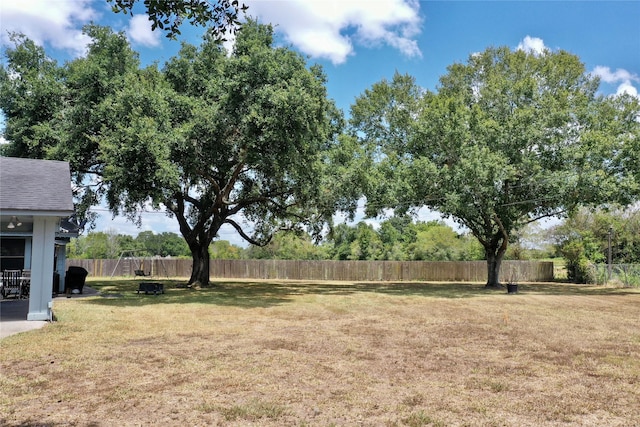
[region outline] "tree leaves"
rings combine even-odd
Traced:
[[[375,214],[386,208],[395,208],[403,212],[412,207],[426,206],[454,218],[471,230],[483,245],[488,257],[499,264],[511,232],[538,218],[559,215],[581,203],[601,203],[613,200],[627,202],[637,195],[637,181],[632,177],[639,168],[631,163],[637,158],[630,149],[640,137],[637,99],[601,98],[596,95],[598,81],[586,73],[583,65],[576,56],[562,51],[535,55],[503,48],[491,48],[470,57],[467,63],[450,65],[436,93],[422,91],[411,77],[396,75],[391,82],[381,81],[358,98],[352,110],[351,130],[368,149],[377,166],[369,182],[367,214]]]
[[[233,35],[240,26],[240,15],[245,13],[248,7],[235,0],[231,1],[227,0],[143,0],[144,6],[152,24],[152,30],[159,29],[165,31],[168,38],[174,38],[181,33],[180,29],[185,19],[193,25],[208,27],[211,34],[217,41],[225,41],[224,37],[228,34]],[[106,0],[112,4],[113,13],[124,13],[133,15],[133,8],[141,0]]]
[[[327,97],[324,75],[319,67],[307,67],[305,58],[289,49],[273,47],[273,28],[250,21],[239,32],[235,50],[228,55],[213,37],[207,35],[199,47],[187,45],[159,71],[156,65],[140,70],[137,54],[132,51],[124,35],[104,27],[90,26],[84,30],[92,39],[87,56],[73,61],[60,68],[41,60],[44,52],[25,43],[26,59],[12,62],[14,72],[27,77],[46,66],[52,71],[42,74],[53,78],[60,90],[55,93],[52,112],[43,119],[32,115],[36,98],[28,98],[23,107],[8,115],[7,126],[23,132],[30,132],[51,139],[38,154],[69,160],[78,186],[85,189],[83,205],[98,203],[104,195],[112,211],[136,219],[146,207],[166,206],[179,222],[180,229],[194,255],[194,281],[208,282],[206,250],[222,225],[229,224],[251,243],[266,243],[277,230],[303,228],[317,235],[338,208],[355,210],[355,188],[339,183],[336,172],[345,171],[352,158],[348,150],[358,148],[355,144],[340,146],[338,135],[343,125],[342,115]],[[12,82],[0,94],[9,112],[23,86],[11,81],[10,72],[3,69],[3,82]],[[25,155],[32,138],[20,137],[14,143]],[[31,80],[38,84],[47,80],[39,77]]]

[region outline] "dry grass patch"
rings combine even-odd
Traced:
[[[97,297],[56,301],[55,310],[59,320],[43,329],[2,339],[0,362],[0,425],[123,425],[328,426],[332,425],[429,426],[447,425],[626,426],[640,424],[640,332],[637,321],[640,310],[639,291],[554,284],[525,284],[519,296],[487,290],[476,284],[370,284],[275,282],[220,282],[216,288],[198,290],[177,288],[175,282],[165,282],[166,295],[135,295],[133,281],[89,283],[118,298]]]

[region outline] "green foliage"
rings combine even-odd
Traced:
[[[439,221],[413,223],[408,215],[390,218],[381,222],[378,231],[364,222],[351,226],[340,224],[334,227],[328,237],[328,254],[331,259],[342,260],[410,260],[440,261],[447,260],[457,261],[482,259],[483,254],[482,249],[476,240],[467,235],[459,235],[450,227]]]
[[[117,234],[112,231],[105,232],[92,232],[72,240],[67,246],[67,258],[96,259],[117,259],[123,251],[136,251],[136,256],[189,257],[191,253],[183,238],[174,233],[166,232],[155,234],[150,231],[141,232],[135,238],[129,235]]]
[[[144,255],[149,256],[160,256],[165,257],[169,256],[176,257],[186,257],[190,255],[190,252],[185,240],[175,233],[165,232],[159,234],[155,234],[151,231],[145,231],[138,234],[135,240],[137,247],[144,250]]]
[[[61,81],[62,71],[55,60],[47,57],[44,49],[22,35],[12,33],[9,38],[16,46],[5,50],[6,61],[0,68],[0,107],[6,119],[3,137],[13,143],[0,146],[0,154],[5,156],[43,158],[47,155],[49,149],[57,144],[62,136],[59,129],[50,122],[56,117],[63,105],[66,89]],[[18,74],[20,79],[14,78]]]
[[[359,222],[356,226],[354,232],[354,239],[350,245],[350,253],[348,259],[353,260],[377,260],[382,258],[383,252],[383,247],[382,242],[375,230],[372,226],[363,222]]]
[[[484,249],[476,238],[470,233],[467,233],[459,237],[463,242],[461,255],[459,260],[464,261],[476,261],[485,259],[485,253]]]
[[[76,188],[83,190],[80,206],[83,211],[105,198],[111,211],[139,221],[139,213],[149,206],[158,208],[164,205],[175,218],[194,260],[192,282],[208,283],[208,248],[223,224],[231,224],[246,241],[258,244],[268,241],[277,229],[297,229],[318,235],[337,209],[354,210],[359,193],[358,185],[346,185],[338,174],[351,168],[357,143],[340,143],[338,136],[343,124],[342,116],[326,93],[324,74],[319,66],[307,67],[305,58],[287,48],[273,46],[273,28],[249,20],[238,33],[234,51],[227,53],[214,37],[205,36],[200,46],[186,45],[160,69],[156,65],[140,70],[138,55],[132,51],[124,34],[99,26],[87,26],[84,33],[92,39],[86,56],[59,67],[42,59],[45,54],[24,39],[16,40],[17,48],[9,51],[8,66],[2,69],[3,84],[0,97],[13,137],[11,150],[18,155],[70,160]],[[13,108],[10,101],[16,98],[22,80],[10,76],[36,76],[31,79],[43,85],[52,80],[56,102],[49,102],[53,111],[43,117],[32,114],[39,106],[38,99],[26,97],[25,106]],[[57,138],[31,138],[34,126],[58,131]],[[185,3],[146,2],[147,7],[174,7],[180,17]],[[198,9],[210,3],[195,0],[186,6]],[[126,11],[135,2],[117,1]],[[244,230],[244,224],[253,224],[253,230]],[[247,222],[235,221],[240,213]],[[28,55],[17,55],[24,50]]]
[[[582,208],[577,210],[561,224],[555,227],[551,232],[557,251],[566,259],[569,279],[582,280],[589,275],[586,271],[586,263],[603,263],[608,261],[609,253],[609,238],[611,238],[611,259],[613,264],[640,264],[640,209],[636,206],[624,208],[613,206],[603,208],[592,209]]]
[[[374,216],[389,207],[401,212],[425,206],[451,217],[473,233],[482,245],[489,265],[488,285],[497,285],[499,261],[504,257],[512,234],[528,223],[540,218],[559,215],[581,203],[599,204],[614,200],[627,201],[637,196],[638,187],[632,176],[638,168],[631,165],[637,155],[630,152],[640,138],[640,101],[631,97],[604,98],[597,96],[598,80],[590,75],[577,57],[563,51],[534,54],[502,48],[491,48],[470,56],[467,63],[450,65],[436,93],[421,90],[410,76],[395,75],[392,80],[379,82],[357,99],[351,110],[351,131],[361,142],[377,165],[367,184],[367,213]]]
[[[554,246],[550,239],[549,228],[543,228],[537,223],[530,223],[520,229],[513,232],[510,237],[509,246],[505,255],[505,259],[514,260],[541,259],[546,259],[556,257],[556,251]]]
[[[209,246],[209,252],[212,259],[244,259],[244,251],[241,247],[233,245],[229,242],[225,240],[216,240]]]
[[[593,283],[595,278],[591,276],[589,254],[593,255],[593,242],[586,238],[586,241],[573,240],[565,244],[562,249],[562,254],[566,261],[567,277],[568,279],[577,283]]]
[[[363,222],[359,222],[353,228],[345,224],[340,224],[334,227],[329,236],[329,240],[333,243],[333,247],[330,251],[330,255],[332,259],[341,260],[375,260],[384,259],[384,246],[381,238],[372,226]]]
[[[391,260],[406,260],[410,257],[407,252],[407,245],[415,240],[416,236],[416,231],[411,218],[409,215],[398,215],[381,222],[378,232],[381,241],[384,246],[384,259]]]
[[[116,259],[120,256],[121,248],[119,241],[119,236],[111,232],[97,232],[90,233],[86,236],[82,236],[77,239],[73,239],[71,243],[67,247],[67,256],[70,258],[95,259]]]
[[[459,260],[463,244],[456,234],[450,227],[440,224],[436,224],[429,227],[425,230],[417,231],[416,240],[409,245],[409,251],[412,255],[412,259],[417,260],[448,261]]]
[[[640,263],[640,208],[638,205],[625,208],[611,206],[604,208],[591,209],[583,208],[576,211],[562,224],[552,229],[552,237],[557,248],[561,249],[569,241],[589,239],[592,248],[588,256],[592,261],[597,262],[605,260],[608,256],[609,237],[611,237],[612,253],[612,261],[617,264],[630,263]]]
[[[282,232],[276,234],[270,242],[266,245],[261,247],[257,246],[252,246],[246,249],[246,257],[250,259],[272,259],[295,260],[317,260],[326,259],[325,247],[314,245],[309,235],[300,233],[286,232]]]
[[[218,39],[224,40],[224,36],[228,33],[232,36],[240,25],[239,13],[247,11],[247,6],[235,0],[217,0],[213,1],[205,0],[143,0],[147,15],[152,23],[152,30],[158,29],[166,31],[167,38],[173,38],[181,33],[180,28],[186,18],[191,25],[210,27],[209,31]],[[141,0],[107,0],[112,6],[112,10],[116,13],[122,12],[133,15],[133,9],[135,4]]]
[[[329,239],[321,244],[314,243],[310,235],[305,233],[283,232],[277,233],[266,246],[250,246],[244,249],[225,240],[216,240],[208,247],[212,259],[271,259],[304,260],[340,259],[345,260],[415,260],[436,261],[447,260],[458,261],[482,259],[482,249],[476,239],[467,234],[459,235],[450,227],[439,221],[413,223],[408,217],[398,218],[392,217],[382,222],[378,230],[363,222],[353,225],[341,224],[334,227]],[[69,258],[101,259],[116,258],[125,250],[134,251],[140,256],[186,257],[190,255],[188,247],[183,239],[175,233],[165,232],[157,234],[150,231],[140,232],[136,237],[109,232],[92,232],[71,241],[67,247]]]

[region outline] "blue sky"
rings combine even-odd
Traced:
[[[625,92],[638,96],[640,89],[640,1],[500,1],[324,0],[247,0],[248,13],[262,22],[275,24],[279,43],[296,49],[308,57],[310,62],[322,64],[328,77],[328,94],[346,114],[353,99],[382,78],[390,79],[396,71],[413,75],[419,84],[428,89],[435,90],[440,76],[446,73],[447,66],[457,62],[465,62],[469,55],[492,46],[507,46],[513,49],[540,50],[566,50],[580,57],[588,72],[602,77],[601,92],[606,95]],[[125,31],[144,64],[156,62],[162,64],[177,52],[180,42],[167,40],[162,33],[151,32],[149,23],[141,8],[134,11],[134,17],[112,13],[106,0],[21,0],[1,3],[0,8],[1,42],[6,47],[8,31],[23,32],[45,48],[49,55],[62,62],[83,54],[86,42],[79,29],[88,22],[111,26],[118,31]],[[135,234],[143,230],[178,232],[176,222],[162,214],[145,214],[141,230],[121,218],[111,219],[109,212],[101,212],[101,218],[97,225],[98,230],[111,229],[119,233]],[[198,44],[202,30],[183,27],[180,39]],[[222,230],[220,238],[240,243],[233,230]]]

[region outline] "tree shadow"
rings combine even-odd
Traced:
[[[212,281],[212,286],[205,288],[187,288],[184,281],[170,280],[156,281],[164,285],[165,293],[157,295],[151,294],[137,293],[139,281],[131,280],[121,281],[94,281],[88,285],[99,291],[98,297],[86,298],[86,303],[110,306],[142,306],[158,304],[207,304],[251,308],[265,308],[290,303],[297,297],[302,296],[325,295],[348,296],[360,293],[373,293],[392,296],[455,299],[507,294],[506,289],[486,289],[484,284],[476,283],[392,282],[324,282],[306,281],[218,280]],[[524,283],[519,285],[518,294],[508,296],[515,297],[522,295],[625,295],[629,294],[640,295],[640,289],[617,288],[559,283]]]

